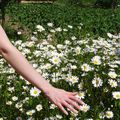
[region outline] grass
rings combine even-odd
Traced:
[[[64,4],[58,4],[54,3],[56,4],[17,4],[10,6],[9,7],[7,10],[7,16],[8,14],[11,18],[11,20],[7,22],[11,24],[9,25],[13,25],[17,23],[18,23],[22,26],[24,26],[30,30],[34,30],[35,26],[38,24],[45,25],[49,22],[53,22],[56,26],[57,27],[59,26],[64,27],[68,24],[75,26],[78,26],[81,22],[83,25],[81,32],[84,35],[89,33],[90,34],[94,36],[106,36],[106,33],[109,32],[115,34],[120,32],[120,21],[119,23],[120,15],[120,8],[114,9],[116,10],[109,9],[91,8],[90,7],[84,8],[66,5]]]

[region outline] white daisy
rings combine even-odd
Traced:
[[[51,33],[55,33],[56,31],[53,29],[50,30]]]
[[[37,111],[39,111],[43,109],[42,105],[40,104],[36,106]]]
[[[61,119],[63,118],[62,115],[56,115],[56,118]]]
[[[57,106],[55,104],[51,104],[50,107],[50,109],[55,109]]]
[[[68,25],[68,27],[72,29],[73,27],[74,26]]]
[[[38,32],[39,31],[40,32],[45,31],[44,27],[40,25],[37,25],[36,27]]]
[[[80,90],[84,89],[83,88],[83,83],[82,82],[78,84],[79,91]]]
[[[105,115],[109,120],[109,118],[113,118],[114,115],[112,111],[106,111]]]
[[[35,97],[39,96],[39,95],[41,92],[42,91],[35,87],[33,88],[31,88],[30,93],[30,95]]]
[[[54,64],[59,64],[61,61],[59,57],[55,56],[53,58],[52,56],[52,59],[49,60]]]
[[[110,39],[111,38],[114,36],[110,33],[107,33],[107,35]]]
[[[53,27],[53,23],[48,23],[46,24],[50,27]]]
[[[101,59],[100,61],[101,57],[99,56],[94,56],[91,60],[93,64],[98,65],[102,64],[101,63]]]
[[[66,31],[64,32],[69,31],[67,29],[63,29],[63,31]]]
[[[117,76],[117,74],[113,71],[111,71],[108,73],[109,77],[114,78],[118,77]]]
[[[93,87],[98,87],[102,86],[103,82],[99,77],[95,77],[92,81],[92,84],[95,86]]]
[[[17,101],[18,99],[18,97],[14,96],[12,98],[13,101]]]
[[[32,36],[31,39],[33,41],[37,41],[38,39],[34,36]]]
[[[12,105],[12,101],[8,101],[7,100],[6,105]]]
[[[57,32],[61,32],[62,30],[63,29],[59,27],[55,29]]]
[[[76,76],[68,76],[67,80],[71,82],[73,84],[78,82],[79,78]]]
[[[22,120],[22,117],[16,117],[16,120]]]
[[[18,31],[17,34],[20,35],[23,33],[20,31]]]
[[[78,54],[80,54],[81,50],[81,49],[78,45],[75,49],[75,53]]]
[[[85,104],[80,107],[81,111],[86,112],[90,109],[90,106],[86,104]]]
[[[77,69],[77,67],[78,66],[74,65],[69,66],[72,68],[70,69]]]
[[[109,79],[108,82],[109,83],[111,87],[117,87],[117,82],[115,80]]]
[[[68,40],[66,40],[63,42],[67,45],[70,45],[72,43]]]
[[[102,119],[106,118],[105,117],[105,113],[104,112],[100,112],[99,114],[99,118]]]
[[[79,92],[77,92],[79,93],[75,96],[80,99],[84,99],[85,97],[85,92],[81,92],[83,91]]]
[[[71,37],[72,40],[76,40],[77,38],[74,36]]]
[[[20,108],[24,105],[20,102],[17,102],[15,105],[15,107],[19,109]]]
[[[81,66],[82,70],[82,71],[86,71],[87,72],[91,70],[91,67],[87,64],[85,63]]]
[[[118,91],[114,91],[113,93],[112,91],[113,98],[118,99],[120,99],[120,92]]]
[[[45,69],[49,69],[53,66],[49,63],[46,63],[44,66]]]
[[[33,110],[29,110],[25,113],[28,115],[32,116],[34,114],[32,113],[36,113],[35,112],[34,108]]]

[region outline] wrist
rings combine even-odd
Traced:
[[[55,88],[52,86],[48,86],[50,87],[45,88],[43,91],[45,95],[49,95],[49,93],[51,93]]]
[[[54,89],[54,85],[53,87],[47,80],[48,84],[44,86],[43,90],[42,90],[44,94],[48,94]]]

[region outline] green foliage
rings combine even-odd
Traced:
[[[57,0],[57,2],[68,5],[74,5],[78,6],[89,5],[87,4],[92,5],[94,4],[96,0]]]
[[[84,24],[81,30],[83,35],[84,34],[89,33],[95,36],[105,36],[106,34],[106,32],[117,33],[120,31],[120,21],[119,23],[120,17],[120,11],[119,13],[120,8],[118,8],[115,10],[114,11],[110,9],[106,10],[106,9],[85,8],[76,7],[72,6],[66,6],[51,4],[28,4],[24,5],[18,4],[20,5],[13,5],[8,7],[7,12],[11,17],[12,19],[10,20],[14,23],[15,22],[19,22],[23,25],[33,30],[35,25],[38,24],[44,25],[45,24],[49,22],[54,22],[57,28],[57,25],[64,26],[66,26],[66,24],[71,24],[74,26],[76,26],[82,23]]]

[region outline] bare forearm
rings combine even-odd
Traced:
[[[39,89],[40,89],[45,93],[46,93],[51,89],[54,87],[40,75],[27,60],[22,54],[16,47],[12,46],[9,50],[1,53],[2,55],[15,70],[27,80]]]

